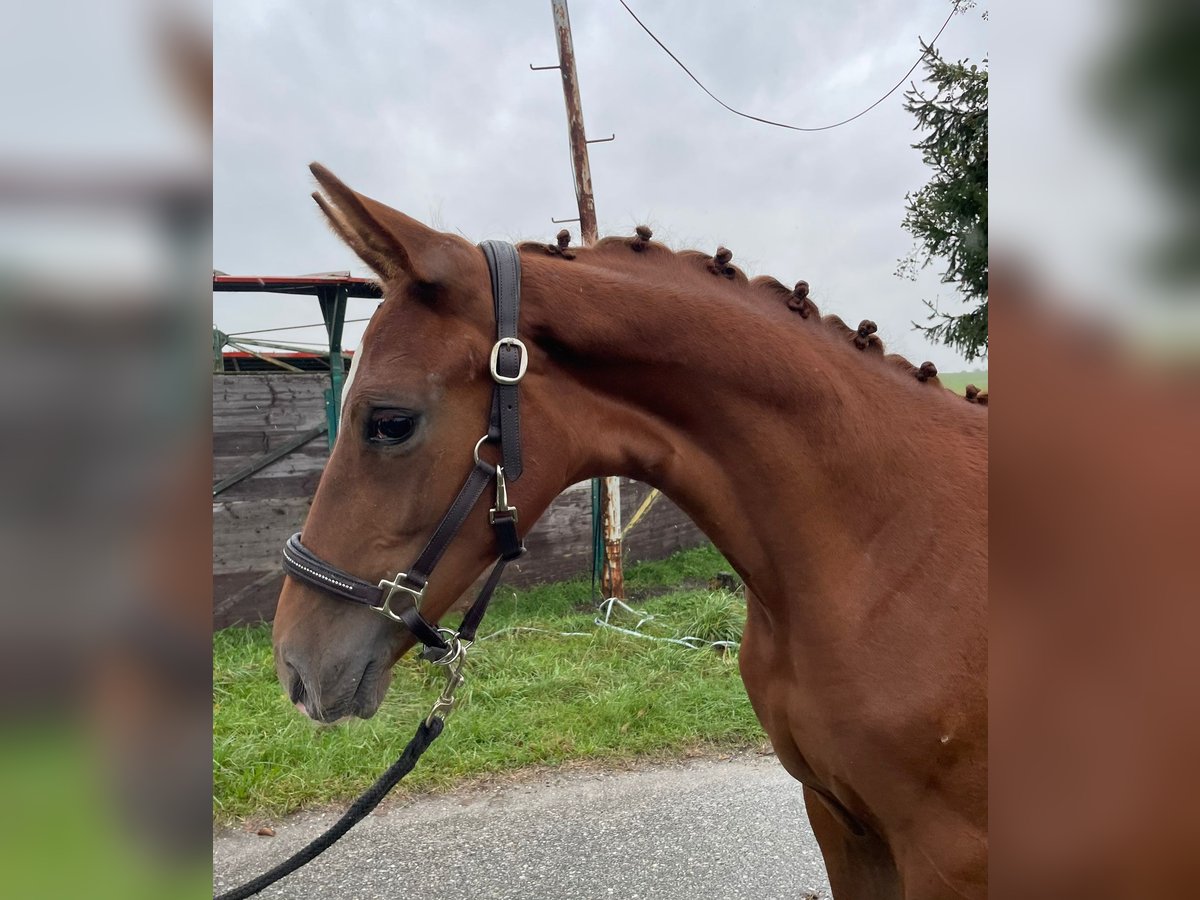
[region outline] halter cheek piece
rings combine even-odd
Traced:
[[[508,503],[507,484],[520,478],[522,466],[518,385],[526,372],[529,353],[517,336],[520,298],[520,261],[515,247],[507,242],[487,241],[481,244],[490,272],[498,336],[491,352],[489,367],[494,384],[488,431],[475,445],[473,470],[410,569],[374,585],[327,563],[302,545],[298,532],[287,540],[282,563],[287,574],[336,596],[365,605],[389,619],[406,627],[425,648],[422,655],[431,662],[448,667],[449,685],[430,717],[447,713],[453,704],[453,689],[460,682],[463,655],[474,636],[507,563],[522,555],[525,549],[517,530],[517,510]],[[493,480],[495,484],[495,503],[488,515],[499,548],[496,564],[457,632],[434,626],[419,611],[432,572]],[[501,462],[496,467],[480,458],[479,450],[484,443],[499,444]]]

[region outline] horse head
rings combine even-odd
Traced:
[[[482,249],[456,235],[439,232],[350,189],[320,165],[311,167],[324,192],[313,195],[337,234],[380,276],[385,298],[366,330],[343,402],[340,430],[303,530],[302,544],[327,563],[370,581],[393,577],[425,547],[472,467],[472,451],[488,429],[494,383],[488,366],[496,331],[490,274]],[[411,633],[366,607],[347,602],[291,576],[281,592],[274,624],[275,668],[296,707],[321,722],[374,714],[384,696],[392,666],[413,643]],[[523,531],[568,482],[562,466],[540,465],[541,460],[562,457],[545,449],[571,443],[551,414],[550,388],[531,341],[529,371],[521,386],[524,455],[540,463],[510,491],[510,501],[521,510]],[[421,598],[421,615],[435,624],[497,555],[485,502],[469,513]]]

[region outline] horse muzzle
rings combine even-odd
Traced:
[[[283,656],[277,667],[279,678],[291,702],[304,714],[316,721],[329,724],[351,716],[365,719],[373,716],[380,706],[390,679],[385,657],[356,658],[321,667],[310,666],[294,657]]]
[[[287,697],[301,712],[318,722],[331,723],[350,716],[369,718],[378,710],[390,681],[390,669],[395,657],[396,630],[376,615],[349,609],[327,609],[328,601],[318,595],[288,597],[290,601],[310,600],[314,602],[281,605],[274,626],[274,650],[276,673]],[[304,595],[311,591],[307,586],[289,585],[292,590]]]

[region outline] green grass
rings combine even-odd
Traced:
[[[3,897],[88,898],[92,900],[154,900],[211,896],[211,860],[204,856],[169,859],[148,849],[129,821],[115,814],[112,778],[98,755],[97,735],[79,724],[8,722],[0,735],[0,796],[4,797],[5,815],[0,823],[0,870],[3,874]]]
[[[515,592],[501,588],[482,629],[481,636],[506,629],[587,632],[586,637],[513,630],[475,644],[468,665],[469,680],[445,733],[401,786],[404,792],[444,790],[464,781],[530,766],[555,766],[576,760],[609,761],[678,754],[698,747],[727,748],[756,745],[765,739],[747,701],[733,655],[654,642],[595,626],[590,582],[575,581]],[[320,728],[297,714],[275,680],[268,627],[227,629],[214,637],[214,817],[221,824],[256,816],[281,815],[306,806],[344,801],[357,795],[398,755],[440,689],[441,672],[408,656],[398,664],[384,705],[373,719]],[[746,608],[740,596],[714,590],[707,583],[719,571],[729,571],[724,559],[711,546],[683,552],[669,559],[630,567],[626,574],[627,594],[648,599],[635,606],[654,617],[642,631],[676,638],[687,634],[711,640],[739,640]],[[631,628],[638,621],[627,613],[614,613],[614,623]]]
[[[988,388],[988,373],[985,369],[981,371],[938,373],[938,379],[943,386],[958,393],[963,395],[968,384],[973,384],[985,392]]]

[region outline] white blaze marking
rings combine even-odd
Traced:
[[[355,350],[351,358],[351,366],[344,382],[341,395],[338,419],[339,426],[338,431],[338,441],[343,431],[340,424],[344,421],[345,413],[345,408],[353,380],[362,352],[361,342],[359,348]]]

